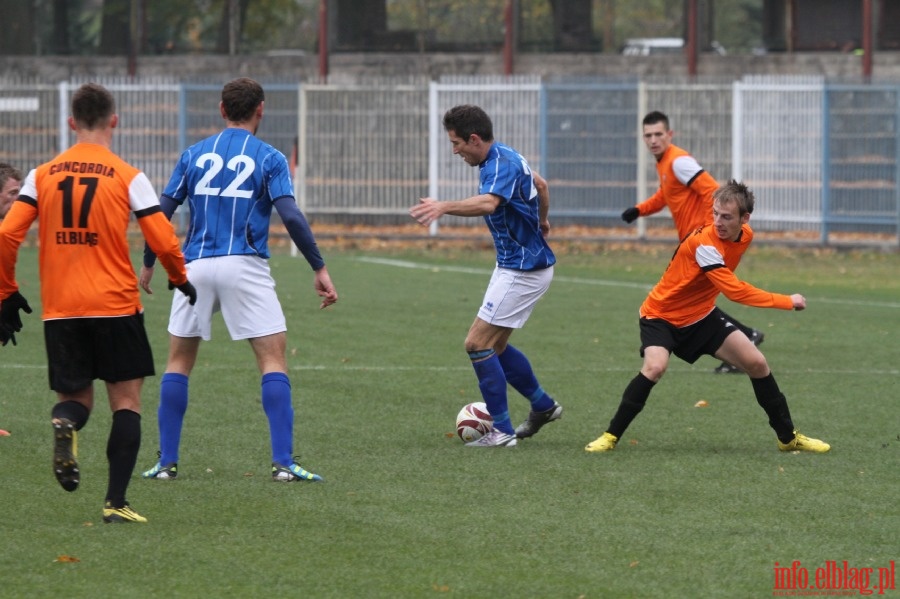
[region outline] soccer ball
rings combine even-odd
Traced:
[[[492,430],[493,426],[492,416],[488,413],[485,402],[475,402],[465,405],[457,415],[456,424],[457,435],[465,442],[469,442],[477,440]]]

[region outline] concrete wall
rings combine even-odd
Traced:
[[[136,75],[143,77],[173,77],[184,79],[219,81],[236,76],[248,76],[263,80],[280,79],[310,81],[319,78],[318,56],[239,56],[174,55],[138,57]],[[329,82],[342,82],[374,77],[424,77],[435,79],[444,75],[503,75],[503,62],[501,54],[466,54],[336,53],[329,58]],[[516,57],[514,68],[517,75],[605,77],[684,77],[688,75],[686,60],[679,56],[638,57],[595,53],[591,54],[521,54]],[[862,79],[862,56],[842,53],[781,53],[758,56],[702,54],[698,61],[698,76],[736,78],[751,74],[820,75],[830,79],[857,80]],[[3,57],[0,61],[0,78],[36,77],[49,81],[67,80],[73,77],[120,77],[129,75],[125,57],[48,57]],[[900,52],[878,52],[873,58],[873,80],[900,81]]]

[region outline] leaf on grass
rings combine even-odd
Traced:
[[[254,475],[254,473],[252,472],[246,472],[242,475],[245,477],[253,477]]]
[[[639,443],[638,440],[634,439],[630,439],[632,440],[629,440],[629,444],[632,445],[636,445]]]
[[[629,567],[632,568],[633,568],[639,565],[640,562],[637,560],[630,562]]]
[[[85,521],[83,524],[84,527],[91,527],[95,524],[93,522],[89,521]]]
[[[61,563],[76,563],[80,562],[80,559],[76,557],[67,555],[60,555],[53,561]]]
[[[708,407],[709,403],[705,400],[700,400],[694,404],[695,409],[696,408],[701,408]]]
[[[450,591],[450,587],[447,585],[443,585],[433,584],[432,587],[434,591],[439,592],[445,593]]]
[[[449,438],[453,438],[457,435],[455,433],[451,432],[445,432],[445,437]]]
[[[778,467],[778,471],[779,473],[783,473],[785,472],[783,467],[781,466]]]

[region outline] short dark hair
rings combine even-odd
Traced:
[[[662,122],[664,125],[667,132],[670,127],[670,122],[668,116],[664,113],[660,111],[651,111],[645,115],[642,121],[642,126],[653,125]]]
[[[19,182],[23,182],[23,177],[21,172],[10,164],[0,162],[0,188],[6,185],[7,181],[11,178]]]
[[[722,185],[714,192],[713,197],[714,202],[724,203],[735,202],[739,209],[739,215],[749,214],[753,212],[755,201],[754,193],[743,183],[733,179]]]
[[[242,123],[250,120],[257,108],[265,99],[263,88],[259,83],[252,79],[244,77],[227,82],[222,90],[221,99],[227,119],[232,122]]]
[[[443,126],[447,132],[453,132],[459,137],[466,140],[473,134],[477,135],[484,141],[488,142],[493,141],[493,126],[490,118],[484,110],[474,105],[458,105],[447,111],[443,118]]]
[[[84,129],[91,130],[106,126],[109,120],[115,112],[115,102],[111,93],[102,85],[92,82],[84,84],[73,93],[71,106],[72,116],[77,124]]]

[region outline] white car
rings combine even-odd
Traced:
[[[622,55],[642,56],[664,54],[678,54],[684,51],[685,43],[682,38],[671,38],[660,37],[656,38],[633,38],[627,39],[621,50]],[[709,50],[718,54],[722,55],[726,54],[725,48],[716,41],[711,42]]]
[[[684,40],[680,38],[661,38],[633,38],[627,39],[621,51],[622,55],[642,56],[660,54],[677,54],[682,52],[684,47]]]

